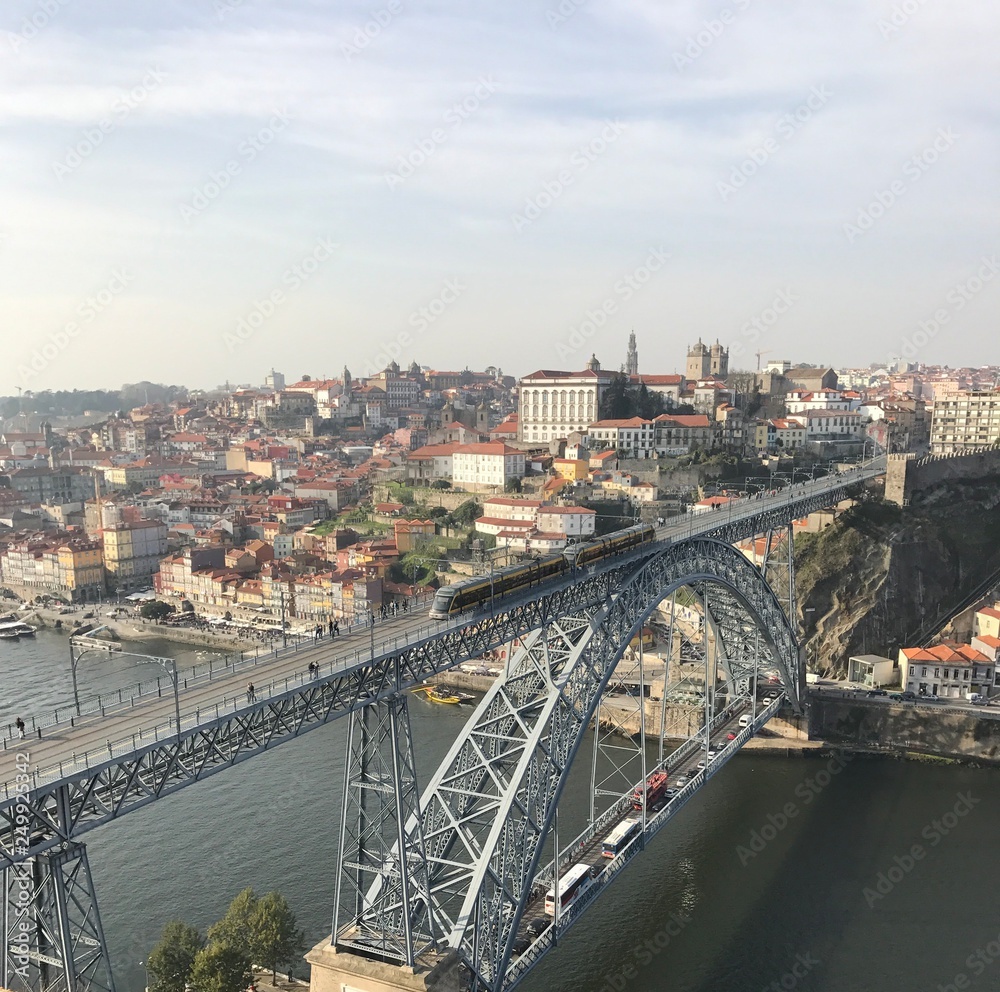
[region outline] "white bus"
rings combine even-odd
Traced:
[[[641,818],[635,817],[629,817],[619,823],[602,842],[602,855],[607,858],[613,858],[625,848],[630,841],[634,839],[641,829]]]
[[[598,870],[587,864],[575,864],[559,879],[560,913],[564,912],[576,899],[590,888],[593,883]],[[553,887],[546,894],[544,908],[545,914],[555,916],[555,891]]]

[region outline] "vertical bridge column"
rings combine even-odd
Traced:
[[[345,783],[333,934],[336,947],[412,967],[415,957],[434,943],[432,934],[415,931],[422,921],[425,930],[434,927],[429,912],[428,876],[419,809],[419,800],[406,695],[402,694],[364,706],[351,715]],[[407,827],[415,825],[417,833],[407,844]]]
[[[61,845],[3,868],[3,913],[0,949],[0,984],[16,992],[116,992],[85,845],[65,840]]]

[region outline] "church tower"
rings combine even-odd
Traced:
[[[729,358],[728,349],[724,348],[718,341],[710,347],[710,374],[723,378],[728,377],[728,364]]]
[[[708,347],[703,344],[699,337],[698,343],[688,350],[685,377],[688,381],[704,379],[710,374],[711,364],[711,357]]]
[[[625,368],[625,372],[630,376],[634,376],[638,374],[638,360],[636,338],[634,330],[630,333]]]

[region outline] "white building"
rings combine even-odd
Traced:
[[[594,535],[596,526],[596,510],[575,506],[543,506],[537,511],[536,522],[538,531],[545,533],[558,534],[578,540],[587,538]]]
[[[513,478],[519,479],[525,475],[525,457],[523,451],[508,446],[501,441],[456,446],[452,456],[452,481],[454,486],[470,491],[502,491],[507,481]]]
[[[612,381],[611,374],[600,370],[600,364],[593,357],[586,370],[578,372],[539,370],[521,379],[518,386],[519,400],[518,441],[533,443],[545,443],[557,439],[566,439],[571,432],[584,432],[588,425],[598,420],[601,396]]]
[[[950,645],[942,644],[929,648],[901,648],[898,659],[904,688],[919,695],[936,695],[948,698],[967,698],[977,693],[988,694],[994,684],[996,663],[981,652],[968,645]]]
[[[590,440],[588,447],[593,450],[615,449],[622,457],[644,459],[655,457],[655,424],[639,417],[629,419],[603,420],[590,424],[587,429],[587,434]]]
[[[955,392],[940,396],[935,394],[930,441],[932,454],[950,454],[996,444],[1000,439],[1000,390]]]

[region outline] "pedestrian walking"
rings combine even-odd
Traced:
[[[248,703],[254,702],[256,698],[255,688],[252,682],[247,684],[246,694]]]
[[[328,621],[328,632],[331,637],[333,637],[335,633],[335,625],[333,620]]]
[[[17,729],[19,738],[24,739],[26,735],[26,727],[25,723],[21,717],[18,717],[15,722],[15,725]]]
[[[334,637],[335,636],[339,635],[340,631],[339,625],[339,621],[334,621],[332,627]]]

